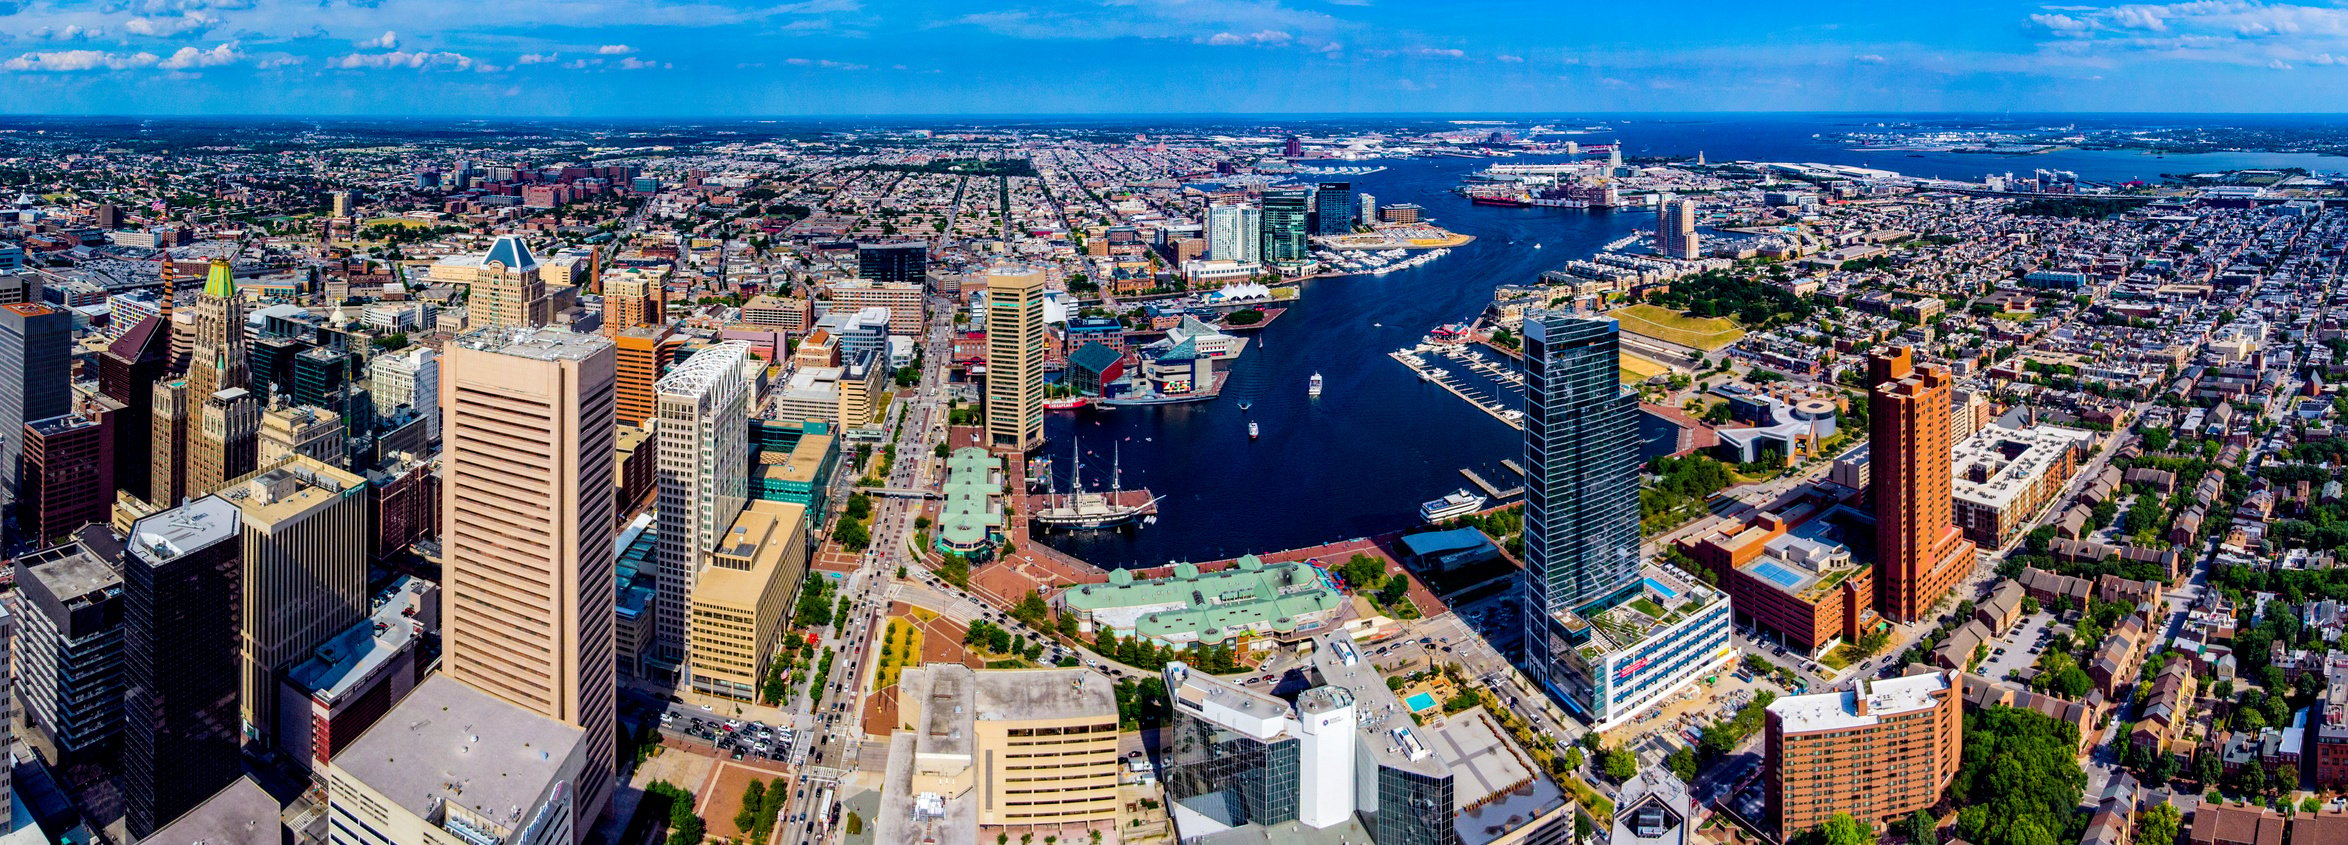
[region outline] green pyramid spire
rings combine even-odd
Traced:
[[[223,298],[235,298],[237,294],[230,265],[226,260],[215,259],[211,263],[203,293],[207,296]]]

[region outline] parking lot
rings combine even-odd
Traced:
[[[661,730],[664,735],[709,745],[722,755],[729,755],[735,760],[760,759],[781,762],[789,758],[797,739],[791,728],[768,725],[762,722],[723,718],[713,713],[696,713],[672,708],[661,715]]]
[[[2053,633],[2062,629],[2055,622],[2052,613],[2042,612],[2024,618],[2004,637],[1989,643],[1990,653],[1983,661],[1978,674],[1990,679],[2004,679],[2010,671],[2027,669],[2035,664]]]

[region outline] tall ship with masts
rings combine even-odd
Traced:
[[[1085,530],[1109,528],[1154,521],[1160,497],[1154,496],[1146,489],[1124,490],[1121,485],[1121,449],[1113,450],[1111,484],[1107,491],[1085,490],[1081,475],[1082,447],[1072,442],[1071,492],[1063,494],[1054,490],[1047,470],[1047,485],[1042,507],[1031,513],[1030,518],[1035,524],[1050,528]]]

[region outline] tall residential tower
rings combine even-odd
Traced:
[[[1524,664],[1529,673],[1576,714],[1600,729],[1618,724],[1734,657],[1728,638],[1730,607],[1726,595],[1656,568],[1642,568],[1640,557],[1636,396],[1619,383],[1619,327],[1616,320],[1551,311],[1528,312],[1524,325],[1526,381],[1526,452]]]
[[[1887,618],[1905,623],[1922,617],[1974,567],[1977,548],[1952,522],[1951,374],[1941,367],[1915,366],[1912,348],[1898,347],[1872,352],[1869,359],[1870,402],[1869,490],[1876,521],[1878,609]]]

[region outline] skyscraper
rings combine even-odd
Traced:
[[[1954,378],[1945,368],[1915,365],[1911,347],[1895,347],[1876,351],[1869,356],[1870,469],[1869,490],[1877,525],[1879,611],[1899,623],[1921,618],[1974,567],[1976,547],[1952,522],[1952,443],[1950,439],[1950,393]]]
[[[1683,582],[1658,567],[1642,570],[1639,556],[1637,397],[1618,382],[1619,326],[1612,318],[1576,316],[1556,311],[1528,312],[1524,326],[1526,381],[1526,445],[1524,666],[1550,693],[1598,730],[1616,725],[1735,658],[1728,636],[1731,607],[1726,595],[1696,582]]]
[[[207,496],[134,522],[122,568],[124,704],[123,754],[117,781],[130,836],[142,839],[237,780],[241,772],[237,726],[238,657],[226,644],[236,640],[240,621],[238,509],[218,496]]]
[[[151,428],[150,484],[146,501],[158,507],[168,507],[180,501],[187,494],[189,433],[196,410],[189,402],[189,387],[186,379],[177,379],[156,385],[153,390],[149,417]]]
[[[1529,603],[1544,612],[1602,606],[1636,588],[1638,569],[1637,450],[1636,397],[1619,382],[1619,326],[1612,318],[1572,316],[1558,311],[1529,314],[1524,325],[1527,378],[1525,428],[1527,468],[1525,554]]]
[[[1253,263],[1262,260],[1262,211],[1252,204],[1234,203],[1219,203],[1209,207],[1207,225],[1209,259]]]
[[[165,379],[170,356],[168,318],[148,315],[115,339],[99,357],[99,392],[123,405],[114,422],[115,488],[141,499],[151,499],[154,494],[151,484],[153,461],[141,453],[158,437],[152,424],[157,386]]]
[[[748,501],[749,446],[748,425],[750,386],[743,372],[750,355],[748,342],[731,341],[701,350],[656,384],[657,579],[654,656],[671,665],[684,658],[688,631],[688,607],[703,559]]]
[[[684,343],[684,339],[673,332],[668,326],[654,325],[625,329],[614,335],[617,378],[616,387],[616,412],[618,421],[633,425],[642,424],[656,413],[655,386]]]
[[[407,406],[426,419],[427,439],[437,438],[440,430],[440,417],[438,389],[439,369],[438,354],[429,347],[417,346],[395,352],[377,355],[369,359],[368,368],[374,403],[381,413],[387,414],[400,406]]]
[[[626,271],[615,274],[603,282],[603,333],[613,335],[628,329],[665,322],[665,287],[658,277],[638,271]]]
[[[1314,194],[1314,234],[1325,235],[1350,234],[1358,212],[1358,200],[1349,182],[1325,182],[1319,184]]]
[[[276,673],[308,657],[312,651],[366,616],[368,528],[367,482],[363,478],[307,456],[295,454],[229,485],[215,495],[238,510],[242,595],[239,647],[241,666],[238,701],[246,737],[268,747],[276,743],[278,684]]]
[[[1042,445],[1043,395],[1043,368],[1046,340],[1043,317],[1044,275],[1040,270],[1016,266],[1001,266],[989,269],[987,281],[988,309],[986,318],[987,366],[984,399],[984,416],[989,450],[1026,453]]]
[[[857,245],[857,278],[878,283],[911,283],[920,284],[926,282],[926,245],[918,242],[868,243]]]
[[[496,239],[483,257],[467,298],[472,327],[534,328],[550,324],[552,317],[539,262],[519,236],[505,235]]]
[[[68,532],[92,522],[105,523],[114,500],[113,474],[114,452],[112,421],[104,417],[73,413],[28,422],[23,428],[22,478],[18,491],[18,522],[23,535],[45,546],[58,541]]]
[[[1702,256],[1699,238],[1695,229],[1697,206],[1693,199],[1675,198],[1663,201],[1658,218],[1655,238],[1658,252],[1666,257],[1682,259],[1694,259]]]
[[[185,495],[200,496],[218,489],[230,479],[252,471],[256,463],[260,402],[250,391],[249,352],[244,302],[237,292],[228,261],[213,260],[204,288],[196,302],[193,349],[184,399],[194,412],[186,430]],[[168,507],[176,501],[156,503]]]
[[[580,788],[578,818],[593,819],[609,799],[614,773],[615,642],[614,462],[616,365],[611,339],[544,329],[518,339],[503,331],[466,334],[446,349],[441,390],[443,421],[444,672],[454,679],[537,714],[583,728],[590,745]]]
[[[19,493],[23,450],[23,430],[25,423],[71,412],[72,318],[69,312],[39,304],[16,304],[0,307],[0,480],[12,498]]]
[[[23,611],[14,661],[15,692],[26,715],[25,724],[40,732],[65,760],[76,762],[104,759],[120,735],[123,719],[123,580],[116,568],[124,552],[121,540],[104,526],[89,526],[76,533],[75,541],[17,558],[14,567],[18,609]],[[209,645],[225,655],[224,640]]]
[[[1263,194],[1261,259],[1268,262],[1301,262],[1309,259],[1308,220],[1312,198],[1308,189],[1299,187],[1268,190]]]

